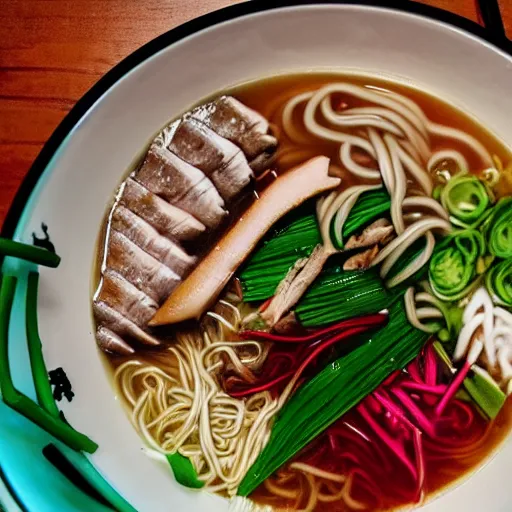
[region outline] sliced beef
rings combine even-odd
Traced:
[[[141,168],[137,171],[135,179],[149,190],[165,199],[172,204],[193,215],[204,224],[207,228],[214,229],[225,219],[227,212],[224,208],[224,201],[210,179],[200,170],[186,162],[167,149],[154,144],[148,152]]]
[[[103,327],[114,333],[122,339],[127,338],[136,340],[143,344],[155,346],[161,344],[158,340],[146,332],[129,319],[103,302],[94,302],[93,307],[95,317],[99,325],[98,332]],[[112,345],[112,351],[119,345],[118,340],[107,333],[103,332],[100,340],[97,339],[98,343],[106,343],[109,338]]]
[[[125,183],[121,198],[119,203],[143,219],[163,235],[171,239],[182,241],[187,241],[194,240],[205,231],[205,226],[193,216],[186,212],[170,204],[161,198],[157,196],[131,178],[128,178]]]
[[[148,322],[157,310],[158,304],[152,299],[128,281],[121,275],[107,268],[102,278],[101,288],[95,299],[98,302],[102,302],[131,320],[140,327],[146,326]]]
[[[173,270],[181,279],[189,273],[195,263],[197,258],[188,254],[176,243],[161,235],[149,224],[140,217],[120,204],[114,211],[111,221],[111,228],[116,231],[121,233],[131,240],[135,244],[162,263]]]
[[[161,303],[190,272],[196,263],[197,257],[186,252],[191,250],[206,251],[210,240],[215,240],[207,232],[219,229],[228,214],[226,204],[236,199],[249,185],[253,176],[253,171],[266,169],[276,150],[277,140],[269,134],[269,124],[261,115],[229,96],[224,96],[185,115],[162,130],[154,140],[141,166],[124,181],[109,217],[109,225],[106,231],[104,266],[99,287],[93,300],[93,311],[97,324],[96,339],[101,350],[128,355],[133,353],[138,343],[157,346],[160,342],[151,334],[148,323]]]
[[[276,138],[269,134],[269,123],[262,115],[230,96],[222,96],[214,101],[192,111],[191,115],[208,126],[219,135],[229,140],[242,149],[252,169],[256,172],[265,170],[271,162],[275,154],[278,142]]]
[[[103,350],[111,353],[125,355],[131,355],[136,351],[119,336],[114,332],[103,326],[99,326],[96,332],[96,338],[98,346]]]
[[[174,124],[163,130],[155,142],[166,147],[176,155],[201,171],[210,178],[224,200],[228,202],[234,199],[250,182],[252,175],[252,171],[248,164],[244,154],[236,145],[221,136],[196,119],[187,116],[177,126]]]
[[[111,269],[124,277],[128,281],[155,301],[159,303],[171,293],[181,280],[179,276],[169,268],[144,251],[125,236],[115,230],[111,230],[110,234],[106,264],[107,268]]]

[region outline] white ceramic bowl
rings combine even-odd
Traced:
[[[200,99],[233,84],[288,71],[337,70],[376,74],[418,86],[468,111],[512,146],[511,112],[512,57],[476,35],[438,20],[392,9],[357,5],[298,5],[267,10],[262,4],[237,6],[174,31],[131,57],[98,85],[75,110],[46,147],[9,218],[6,231],[16,228],[14,238],[31,243],[31,232],[38,232],[42,221],[46,223],[63,264],[56,270],[41,269],[39,316],[45,356],[48,368],[63,367],[72,381],[76,396],[72,403],[60,402],[66,417],[75,428],[90,435],[101,447],[90,459],[111,484],[140,512],[189,511],[207,510],[217,512],[228,510],[227,501],[206,494],[189,492],[175,483],[169,469],[150,459],[141,451],[142,443],[113,392],[94,339],[90,305],[92,268],[99,225],[112,194],[126,169],[159,127]],[[512,443],[507,443],[493,461],[458,488],[425,506],[430,512],[475,511],[502,512],[512,509],[512,496],[509,483],[512,466]],[[34,185],[28,204],[22,205],[24,195]]]

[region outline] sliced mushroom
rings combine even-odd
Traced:
[[[119,274],[107,268],[104,274],[99,292],[95,298],[95,301],[104,303],[124,316],[131,319],[135,324],[141,327],[146,325],[149,320],[154,314],[158,308],[158,304]]]
[[[118,336],[122,338],[132,338],[146,345],[159,345],[160,342],[123,315],[103,302],[97,302],[93,304],[93,310],[97,321],[99,325],[105,327]],[[115,344],[115,340],[111,335],[109,340]],[[104,333],[103,342],[106,341],[105,335],[108,333]]]
[[[104,351],[116,354],[127,355],[133,354],[136,351],[118,335],[111,330],[101,325],[97,330],[96,334],[96,338],[98,346]]]
[[[194,110],[191,115],[200,120],[221,136],[229,140],[241,148],[245,154],[251,168],[257,172],[265,170],[273,159],[278,143],[276,138],[269,134],[269,123],[262,115],[230,96],[222,96],[213,102]]]
[[[184,118],[177,127],[172,129],[172,134],[166,133],[163,139],[167,142],[170,138],[167,148],[179,157],[200,170],[212,180],[224,200],[229,201],[239,194],[249,183],[253,174],[242,151],[234,144],[221,136],[196,119],[192,118]]]

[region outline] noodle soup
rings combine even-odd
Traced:
[[[312,73],[263,79],[217,94],[163,129],[120,187],[100,233],[97,289],[93,299],[98,342],[112,369],[115,388],[151,455],[167,460],[176,480],[186,486],[253,503],[254,509],[325,511],[384,510],[420,503],[478,467],[509,433],[512,411],[508,395],[512,390],[512,294],[509,286],[512,269],[512,172],[510,150],[469,115],[420,90],[366,76]]]

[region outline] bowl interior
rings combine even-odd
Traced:
[[[39,233],[42,221],[48,225],[52,241],[63,260],[58,270],[41,269],[39,312],[41,336],[48,368],[63,367],[71,380],[75,394],[74,401],[59,404],[70,423],[93,438],[101,447],[90,459],[112,485],[139,511],[162,512],[171,508],[184,511],[208,510],[215,512],[227,511],[228,504],[220,498],[186,490],[175,483],[167,466],[148,458],[142,451],[142,444],[114,394],[94,340],[90,306],[92,267],[100,223],[113,192],[125,172],[153,135],[163,124],[202,98],[229,86],[265,76],[288,72],[337,69],[344,72],[368,73],[411,84],[435,94],[469,112],[511,146],[512,140],[508,112],[512,110],[512,98],[508,93],[512,77],[512,58],[476,37],[451,26],[419,16],[387,9],[350,5],[311,5],[267,11],[221,23],[182,40],[160,51],[128,73],[96,102],[59,148],[38,183],[18,225],[15,238],[30,243],[32,232]],[[509,510],[512,504],[507,484],[512,458],[512,445],[508,442],[490,464],[464,485],[426,506],[430,511],[452,511],[459,507],[468,510]],[[13,369],[15,378],[23,382],[25,365],[20,361]]]

